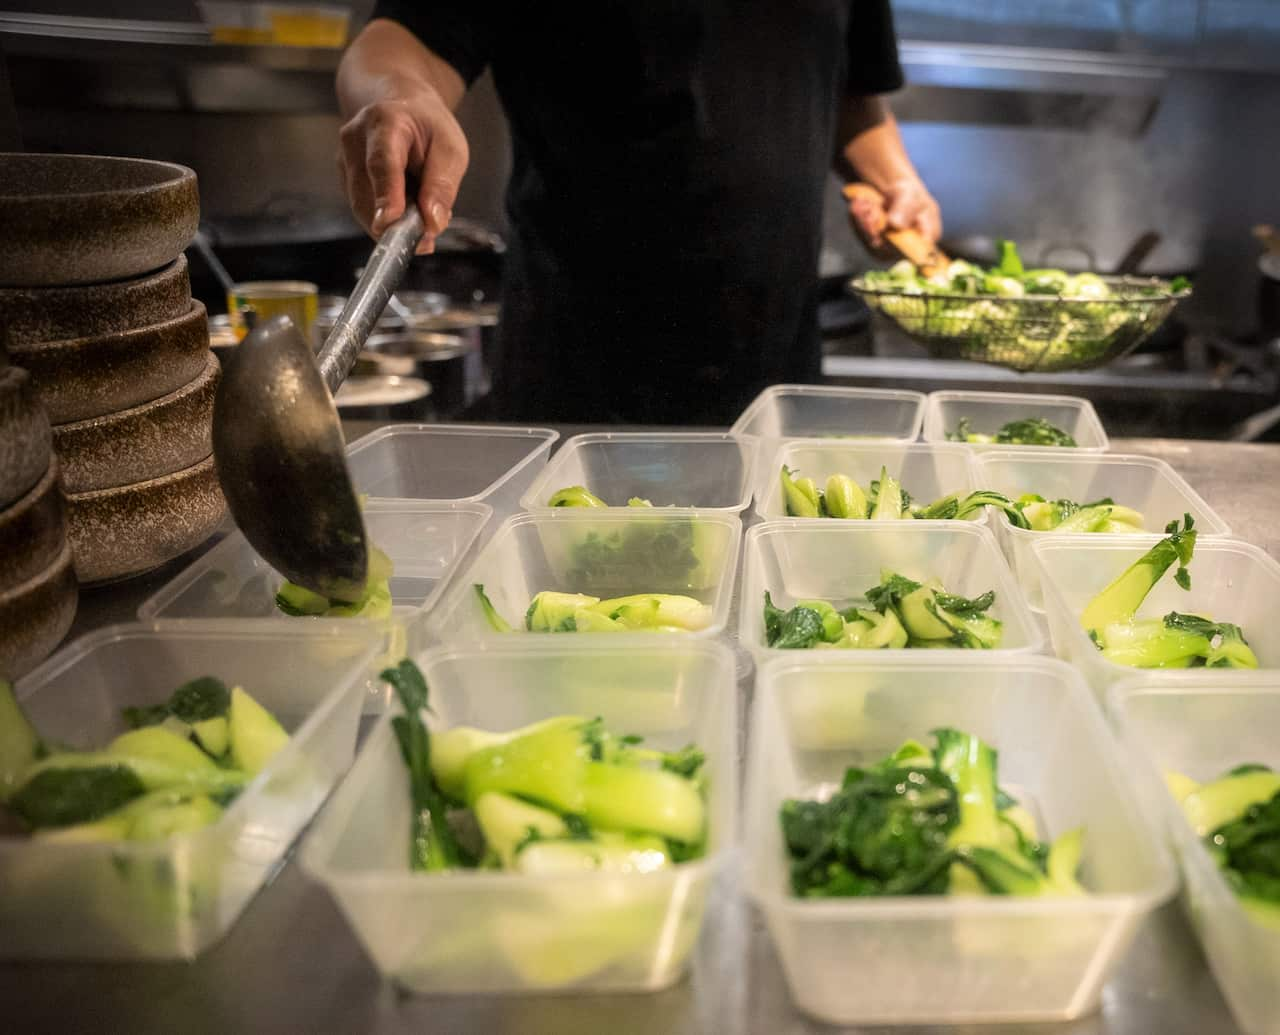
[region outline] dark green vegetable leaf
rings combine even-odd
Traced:
[[[163,705],[122,708],[122,716],[133,729],[160,723],[170,715],[190,724],[227,715],[230,705],[230,691],[224,682],[216,677],[203,676],[180,685]]]
[[[767,646],[782,649],[801,649],[811,647],[824,639],[824,629],[822,617],[816,610],[798,605],[783,613],[772,604],[770,595],[766,592],[764,616]]]
[[[1000,428],[995,437],[995,443],[1035,446],[1076,447],[1078,443],[1069,433],[1040,417],[1033,417],[1009,422]]]
[[[380,677],[395,689],[405,713],[391,720],[403,760],[409,772],[413,814],[411,824],[410,865],[413,870],[436,871],[474,865],[475,861],[464,851],[448,821],[448,802],[435,781],[430,764],[430,735],[419,713],[428,706],[428,688],[422,673],[412,661],[404,658],[397,667],[384,670]]]
[[[145,787],[132,769],[122,764],[90,767],[42,770],[28,781],[9,800],[8,807],[32,829],[65,826],[93,821],[104,816],[145,793]]]
[[[1213,831],[1206,839],[1209,849],[1218,859],[1228,881],[1239,894],[1280,905],[1280,793],[1267,801],[1251,806],[1240,818]]]
[[[867,590],[865,595],[869,603],[878,611],[883,614],[892,606],[896,605],[902,598],[921,588],[921,584],[898,574],[892,574],[878,585]]]

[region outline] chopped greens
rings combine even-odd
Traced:
[[[924,584],[885,570],[879,584],[865,591],[866,607],[853,606],[840,610],[827,601],[802,600],[786,611],[777,607],[767,591],[764,603],[765,644],[776,649],[862,649],[941,648],[992,649],[1001,645],[1003,623],[987,614],[995,601],[994,590],[970,599],[946,592],[937,580]]]
[[[650,631],[659,632],[683,632],[698,631],[711,625],[712,608],[691,597],[672,594],[639,594],[603,599],[591,595],[541,591],[530,601],[522,624],[525,631],[542,633]],[[474,584],[473,589],[486,622],[495,632],[510,632],[514,629],[495,608],[480,584]]]
[[[818,898],[942,894],[980,894],[1034,896],[1073,896],[1085,894],[1076,877],[1083,841],[1083,830],[1067,831],[1051,844],[1040,842],[1031,815],[997,785],[997,752],[979,738],[952,728],[934,730],[936,745],[932,751],[915,741],[907,741],[893,753],[868,767],[849,766],[839,787],[826,799],[789,799],[782,804],[779,817],[790,866],[790,890],[799,897]]]
[[[1040,417],[1025,418],[1008,422],[994,433],[982,433],[973,431],[968,417],[959,419],[956,429],[946,433],[946,440],[974,444],[1001,444],[1044,447],[1077,447],[1078,443],[1069,433]]]

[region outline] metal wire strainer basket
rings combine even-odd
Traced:
[[[962,359],[995,364],[1025,372],[1050,372],[1094,368],[1112,361],[1139,347],[1164,321],[1179,301],[1191,295],[1189,289],[1174,290],[1169,283],[1149,277],[1102,277],[1112,294],[1100,299],[1037,295],[1017,297],[933,292],[925,293],[868,284],[860,277],[850,282],[851,289],[927,349],[934,358]]]

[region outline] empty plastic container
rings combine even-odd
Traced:
[[[0,959],[95,959],[192,958],[222,936],[280,865],[294,837],[308,821],[352,760],[365,681],[378,645],[367,627],[285,632],[277,624],[159,631],[136,624],[106,627],[66,647],[17,685],[17,696],[41,737],[79,749],[101,747],[126,730],[121,708],[162,702],[182,683],[207,674],[242,687],[277,717],[292,739],[212,826],[157,842],[49,843],[0,837]]]
[[[427,624],[434,643],[446,643],[511,636],[494,630],[482,610],[473,586],[481,583],[496,610],[514,628],[523,629],[525,613],[534,595],[544,590],[591,595],[606,598],[642,593],[680,594],[693,597],[712,607],[712,624],[691,636],[714,637],[725,629],[733,593],[742,525],[736,517],[716,512],[690,511],[666,514],[656,510],[567,508],[509,518],[482,550],[473,564],[456,578]],[[631,633],[527,633],[537,640],[569,638],[576,643],[597,636],[627,636]]]
[[[633,496],[648,500],[656,507],[696,508],[738,514],[750,504],[754,440],[714,433],[594,433],[574,437],[565,442],[520,502],[524,510],[537,513],[556,509],[547,506],[548,499],[561,488],[583,486],[612,507],[624,507]]]
[[[1024,656],[999,658],[930,654],[890,661],[844,657],[832,661],[804,656],[770,661],[759,673],[746,802],[746,886],[764,914],[799,1009],[834,1025],[1022,1022],[1071,1019],[1096,1009],[1102,989],[1147,914],[1174,892],[1173,869],[1132,791],[1130,775],[1077,673],[1058,661]],[[875,762],[910,737],[930,744],[929,731],[947,725],[978,735],[999,751],[999,783],[1030,809],[1045,840],[1083,826],[1085,851],[1079,876],[1087,897],[1045,898],[916,896],[850,899],[798,899],[792,895],[778,814],[784,799],[827,795],[838,786],[847,766]]]
[[[773,453],[771,459],[759,465],[755,510],[765,520],[788,517],[779,476],[783,464],[803,476],[813,478],[821,488],[831,474],[846,474],[865,491],[869,491],[870,482],[879,478],[882,468],[901,483],[914,502],[927,504],[952,492],[969,492],[975,488],[970,455],[965,447],[952,444],[856,443],[822,443],[809,440],[783,442]],[[984,509],[975,521],[986,524],[987,517]]]
[[[1280,770],[1280,673],[1241,675],[1219,673],[1207,681],[1171,673],[1159,682],[1144,677],[1118,684],[1111,693],[1113,712],[1128,754],[1140,772],[1157,814],[1165,821],[1183,879],[1183,904],[1216,978],[1241,1028],[1250,1035],[1275,1035],[1280,1032],[1280,932],[1252,921],[1164,784],[1163,773],[1172,770],[1202,781],[1213,780],[1241,763],[1263,763]]]
[[[550,429],[476,425],[398,424],[376,430],[358,440],[348,448],[348,464],[355,491],[376,497],[482,502],[493,508],[495,523],[516,512],[521,498],[546,463],[558,433]]]
[[[994,434],[1004,425],[1014,420],[1041,417],[1069,434],[1077,441],[1077,450],[1095,453],[1109,449],[1108,438],[1092,404],[1082,397],[998,392],[938,391],[929,395],[924,418],[924,440],[928,442],[947,442],[947,433],[956,431],[961,419],[968,418],[971,432]],[[974,444],[966,446],[976,452],[992,449],[1025,449],[1037,447]],[[1064,450],[1071,447],[1053,447]]]
[[[371,542],[389,556],[394,567],[390,586],[393,604],[390,641],[397,642],[397,629],[412,632],[421,618],[433,608],[456,565],[464,560],[489,518],[491,509],[483,504],[410,500],[374,499],[365,504],[364,519]],[[322,620],[283,614],[275,605],[275,595],[284,578],[258,555],[242,534],[236,532],[198,559],[140,606],[139,617],[144,620],[252,618],[283,622],[293,629]]]
[[[1179,520],[1188,512],[1194,518],[1200,537],[1221,537],[1230,534],[1229,527],[1173,468],[1162,460],[1129,454],[1086,454],[1072,450],[1000,450],[981,453],[974,459],[974,479],[981,488],[995,490],[1015,499],[1024,494],[1038,494],[1049,500],[1068,499],[1082,503],[1107,498],[1143,513],[1148,531],[1158,534],[1170,521]],[[1032,543],[1044,537],[1069,538],[1055,533],[1035,532],[1014,527],[1003,512],[996,511],[991,518],[1030,605],[1039,612],[1044,610],[1038,567],[1031,555]],[[1087,542],[1119,537],[1088,533],[1068,537]]]
[[[1280,565],[1262,549],[1237,540],[1220,539],[1197,542],[1190,567],[1191,587],[1187,592],[1176,585],[1172,567],[1152,590],[1137,613],[1138,618],[1159,618],[1172,611],[1196,614],[1239,625],[1263,668],[1280,668],[1280,637],[1275,630],[1275,616],[1280,613]],[[1109,686],[1120,680],[1148,673],[1154,680],[1162,677],[1160,670],[1139,670],[1106,660],[1080,624],[1080,616],[1091,599],[1161,538],[1157,536],[1137,536],[1088,543],[1051,537],[1038,538],[1032,549],[1040,570],[1053,649],[1058,656],[1078,666],[1102,701]],[[1192,678],[1214,679],[1212,670],[1187,671]]]
[[[1041,651],[1045,642],[989,529],[966,522],[864,522],[791,519],[755,525],[746,535],[742,598],[738,616],[738,641],[760,659],[805,653],[825,659],[864,653],[882,658],[920,655],[920,649],[868,651],[771,649],[765,646],[763,612],[764,594],[768,590],[775,605],[785,610],[803,599],[824,599],[843,609],[865,599],[865,590],[879,584],[883,569],[923,582],[937,577],[952,594],[973,598],[993,589],[997,598],[989,614],[1004,623],[1001,647],[980,654]],[[971,653],[959,648],[948,655]]]
[[[650,874],[625,876],[584,873],[561,877],[535,877],[492,871],[468,871],[437,875],[410,872],[408,862],[411,809],[407,775],[387,718],[373,730],[349,776],[308,835],[301,855],[303,868],[329,889],[378,969],[403,987],[423,993],[587,992],[656,990],[677,981],[697,940],[712,879],[734,846],[735,828],[737,716],[732,656],[722,645],[660,637],[646,645],[593,642],[581,647],[536,648],[523,643],[468,650],[437,650],[423,656],[420,663],[430,687],[433,729],[465,724],[499,732],[563,713],[602,718],[610,731],[642,735],[646,745],[673,750],[695,742],[705,751],[708,780],[708,843],[704,858]]]

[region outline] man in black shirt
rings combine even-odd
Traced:
[[[563,0],[551,3],[499,3],[495,0],[378,0],[374,17],[345,54],[337,79],[343,115],[341,167],[354,212],[375,237],[404,210],[404,170],[414,174],[428,233],[419,249],[428,251],[447,223],[468,159],[467,141],[452,114],[468,86],[488,65],[510,122],[514,163],[506,201],[514,239],[507,260],[496,387],[499,415],[508,419],[610,422],[727,423],[755,393],[771,383],[821,378],[816,316],[824,177],[830,168],[868,180],[886,196],[888,211],[860,201],[850,216],[873,247],[885,225],[914,226],[932,240],[941,232],[938,210],[907,156],[891,114],[878,96],[902,85],[888,0]]]

